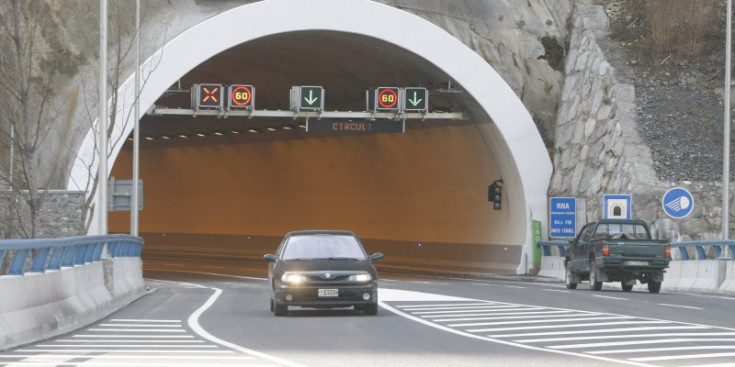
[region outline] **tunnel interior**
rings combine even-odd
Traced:
[[[366,36],[329,31],[303,31],[273,35],[246,42],[217,55],[187,72],[155,102],[158,107],[190,109],[190,88],[194,83],[247,84],[255,86],[255,110],[289,110],[289,88],[302,85],[324,86],[326,111],[366,111],[365,90],[379,86],[428,88],[430,112],[461,112],[468,118],[460,120],[406,120],[405,133],[328,133],[306,132],[304,119],[146,115],[141,121],[140,176],[144,183],[143,209],[140,213],[140,229],[148,252],[209,252],[214,256],[254,256],[275,250],[279,240],[287,231],[307,229],[343,229],[353,231],[364,240],[369,251],[384,251],[387,263],[486,269],[511,269],[517,265],[517,256],[506,256],[522,239],[523,233],[514,230],[507,205],[496,211],[488,200],[488,185],[502,176],[492,149],[493,122],[469,95],[444,72],[425,59],[393,45]],[[110,172],[115,179],[132,178],[132,144],[129,137]],[[110,212],[109,232],[129,232],[130,212]],[[513,259],[506,263],[497,259]]]

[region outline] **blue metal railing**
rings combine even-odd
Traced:
[[[670,245],[673,248],[678,248],[682,260],[693,260],[706,259],[710,258],[707,254],[707,249],[711,247],[713,258],[718,259],[726,259],[735,260],[735,240],[709,240],[707,241],[693,241],[671,242]],[[543,256],[552,256],[552,249],[557,246],[560,257],[564,257],[566,252],[566,248],[570,244],[565,241],[539,241],[538,244],[542,249]],[[689,254],[690,248],[696,255],[693,259]],[[729,258],[726,249],[729,248]]]
[[[566,252],[566,247],[571,244],[567,241],[540,241],[536,244],[541,247],[543,256],[552,256],[552,248],[558,248],[559,254],[560,257],[564,257]]]
[[[36,273],[42,273],[48,270],[58,270],[64,267],[71,267],[100,261],[106,244],[109,256],[113,258],[118,257],[140,257],[144,241],[140,237],[118,234],[119,235],[83,236],[53,239],[5,240],[0,241],[0,275],[22,275],[27,272]]]
[[[702,259],[706,259],[710,258],[707,254],[706,247],[711,247],[713,256],[716,259],[735,259],[735,240],[710,240],[706,241],[691,241],[675,242],[671,243],[671,248],[675,247],[679,248],[679,252],[682,260],[691,260],[689,253],[688,248],[692,248],[697,260]],[[726,257],[728,246],[730,255]]]

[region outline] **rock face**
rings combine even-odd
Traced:
[[[607,18],[603,7],[579,5],[574,13],[569,55],[566,60],[566,78],[557,116],[557,127],[554,145],[554,162],[555,170],[548,196],[576,196],[586,209],[586,218],[579,218],[583,223],[603,217],[603,195],[608,194],[631,194],[632,217],[647,221],[661,238],[681,240],[717,239],[721,218],[721,184],[710,182],[663,182],[657,177],[649,147],[641,140],[637,123],[635,89],[632,85],[623,83],[607,59],[608,55],[598,41],[605,37]],[[686,219],[672,220],[664,212],[661,200],[666,191],[673,187],[683,187],[690,191],[694,199],[694,209]]]
[[[564,59],[567,52],[564,41],[568,39],[567,23],[575,3],[569,0],[519,1],[454,1],[450,2],[438,0],[381,0],[386,4],[409,11],[436,24],[460,40],[488,61],[522,100],[534,119],[547,146],[553,146],[556,110],[564,80]]]

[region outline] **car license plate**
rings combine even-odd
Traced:
[[[650,262],[646,261],[642,261],[632,260],[628,260],[630,261],[625,261],[625,265],[632,266],[648,266]]]
[[[318,297],[338,297],[339,294],[338,289],[318,289]]]

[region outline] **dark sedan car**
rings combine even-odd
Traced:
[[[263,257],[269,263],[268,279],[271,290],[270,308],[278,316],[286,315],[289,306],[295,306],[319,308],[348,307],[352,306],[368,315],[375,315],[378,309],[377,286],[377,272],[371,261],[383,259],[383,254],[378,253],[368,256],[361,243],[354,233],[347,231],[294,231],[288,233],[281,242],[275,255],[269,254]]]

